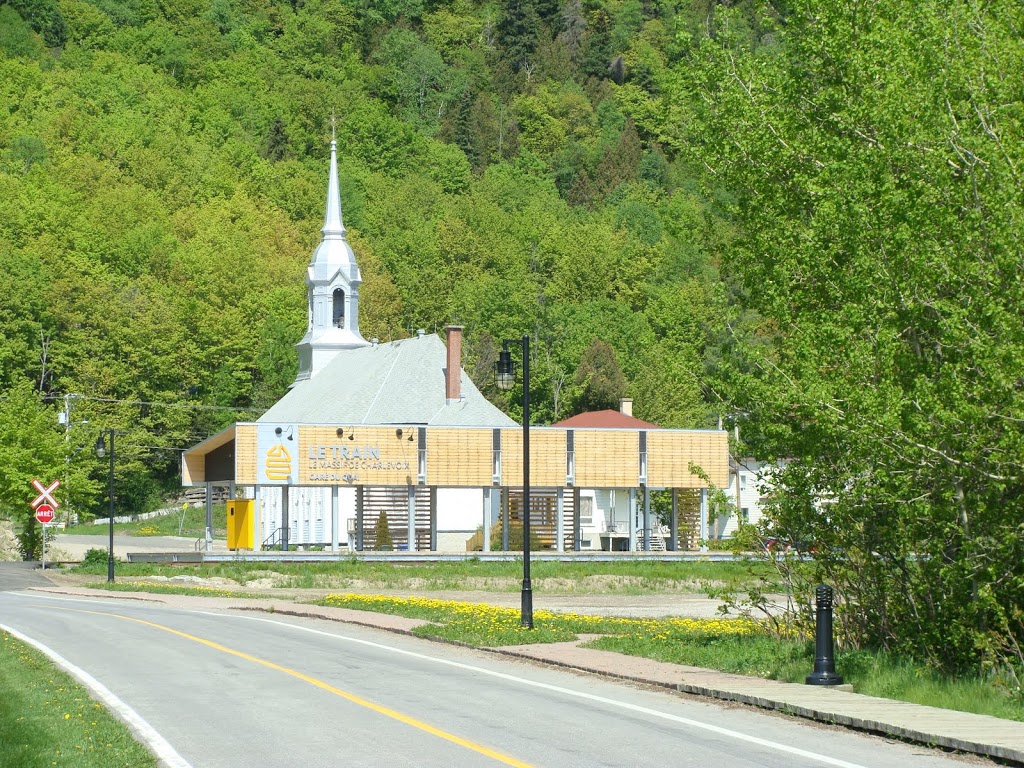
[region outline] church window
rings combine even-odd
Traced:
[[[334,291],[333,296],[333,309],[332,322],[334,326],[341,328],[345,327],[345,291],[339,288]]]

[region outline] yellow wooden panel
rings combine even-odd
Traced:
[[[240,485],[255,485],[257,481],[257,428],[255,424],[240,424],[236,426],[235,443],[235,482]]]
[[[182,486],[188,486],[199,485],[205,483],[205,453],[196,453],[184,452],[182,459]]]
[[[557,428],[530,428],[530,481],[532,486],[543,487],[564,487],[566,483],[566,430]],[[502,430],[501,441],[501,479],[502,485],[521,488],[523,481],[523,429],[509,428]]]
[[[583,488],[626,488],[637,487],[639,483],[639,432],[634,430],[612,430],[589,429],[574,431],[575,465],[575,486]]]
[[[435,486],[484,487],[492,485],[493,475],[493,434],[491,429],[481,428],[427,428],[427,484]]]
[[[728,439],[726,431],[651,430],[647,434],[648,464],[648,485],[652,487],[702,488],[708,485],[703,479],[691,472],[689,467],[691,462],[702,469],[715,487],[724,488],[729,480]]]
[[[236,426],[231,426],[224,429],[208,438],[201,443],[185,451],[182,456],[182,484],[186,486],[202,484],[206,482],[206,474],[205,469],[206,457],[213,451],[226,445],[235,439]]]
[[[340,438],[337,434],[339,427],[313,426],[301,425],[299,429],[299,462],[298,485],[359,485],[380,486],[413,485],[417,483],[418,450],[414,427],[342,425],[343,434]],[[410,433],[414,438],[412,442],[407,439]]]

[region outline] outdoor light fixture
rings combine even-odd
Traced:
[[[504,340],[496,365],[496,385],[503,390],[509,390],[515,385],[515,368],[509,349],[510,344],[521,346],[522,352],[523,387],[523,576],[521,598],[521,626],[533,629],[532,588],[530,574],[530,486],[529,453],[529,424],[530,420],[529,401],[529,335],[524,335],[522,339]]]
[[[100,430],[95,446],[95,453],[97,457],[102,458],[108,453],[104,438],[109,435],[109,468],[108,479],[109,517],[108,521],[109,531],[108,562],[107,582],[114,582],[114,556],[113,552],[114,542],[114,460],[115,456],[114,443],[115,429]]]
[[[496,383],[499,389],[506,391],[511,390],[515,383],[515,368],[514,363],[511,358],[511,354],[507,347],[509,342],[505,341],[496,364]]]
[[[339,438],[343,437],[344,433],[344,432],[343,428],[339,428],[335,431],[338,438]]]

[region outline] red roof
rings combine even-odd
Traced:
[[[570,428],[618,428],[641,429],[659,429],[658,425],[629,416],[612,409],[602,410],[582,413],[556,423],[551,426]]]

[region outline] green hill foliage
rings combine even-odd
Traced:
[[[684,163],[669,161],[657,140],[639,135],[608,76],[609,51],[669,11],[637,6],[617,20],[605,9],[525,3],[518,22],[499,8],[471,3],[366,3],[344,0],[294,2],[55,0],[39,4],[16,0],[0,8],[0,181],[0,387],[28,381],[45,407],[61,411],[72,394],[68,444],[90,449],[97,427],[122,429],[116,466],[119,508],[144,509],[175,481],[179,450],[239,418],[252,418],[279,398],[294,376],[305,316],[304,268],[320,234],[331,115],[335,113],[345,219],[364,274],[361,326],[366,336],[390,339],[457,321],[467,327],[467,367],[494,398],[491,364],[499,340],[529,332],[537,338],[532,388],[536,421],[551,422],[592,406],[614,407],[633,381],[646,389],[636,412],[670,426],[705,426],[711,412],[700,386],[706,332],[723,310],[715,269],[729,229]],[[607,369],[594,369],[594,349]],[[91,449],[74,459],[89,464]]]
[[[898,647],[952,669],[1013,658],[1024,636],[1021,515],[1021,270],[1021,7],[1006,0],[970,7],[938,2],[861,4],[650,0],[389,0],[0,0],[0,386],[9,396],[0,408],[0,512],[24,514],[31,476],[65,477],[69,502],[84,513],[102,506],[106,467],[90,452],[99,427],[120,429],[115,467],[118,508],[140,511],[177,482],[178,451],[237,419],[253,418],[280,396],[293,378],[306,315],[303,275],[322,220],[331,114],[336,114],[344,215],[364,276],[361,325],[366,336],[390,339],[456,322],[467,327],[466,368],[486,393],[517,417],[519,396],[496,393],[491,371],[500,339],[532,334],[534,420],[547,423],[633,395],[636,416],[672,427],[711,427],[719,414],[741,421],[745,452],[789,459],[774,525],[821,544],[814,577],[826,578],[848,599],[848,642]],[[69,425],[57,427],[56,413],[71,405]]]

